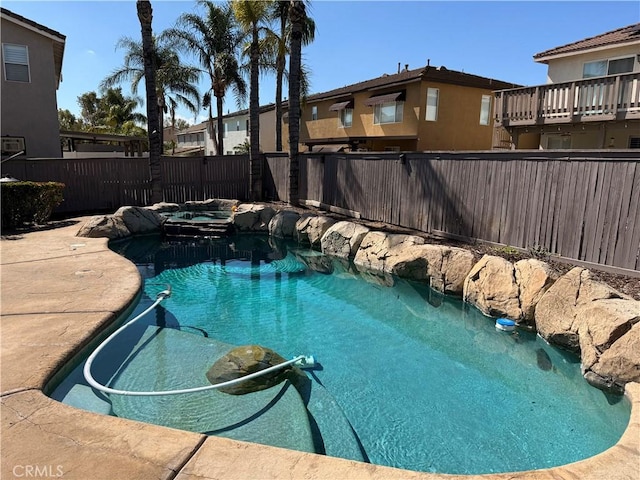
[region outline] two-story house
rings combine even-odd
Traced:
[[[60,33],[14,13],[2,7],[0,13],[1,60],[3,67],[1,85],[1,122],[0,133],[2,144],[2,158],[22,152],[29,157],[62,157],[62,152],[59,131],[56,91],[61,80],[61,73],[66,37]]]
[[[575,149],[640,148],[640,23],[632,25],[538,53],[533,56],[535,61],[548,65],[547,84],[496,92],[495,116],[496,128],[508,134],[507,148]]]
[[[492,145],[493,119],[491,114],[493,103],[493,89],[512,88],[514,84],[439,67],[427,66],[409,71],[408,66],[394,74],[386,74],[380,77],[329,91],[308,96],[303,110],[300,125],[300,143],[311,151],[414,151],[437,150],[490,150]]]

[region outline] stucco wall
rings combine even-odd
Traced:
[[[249,141],[249,131],[247,131],[247,121],[250,117],[247,113],[226,118],[222,121],[227,125],[226,136],[224,139],[224,154],[235,154],[234,147],[244,144],[246,140]],[[260,150],[264,152],[271,152],[275,151],[275,109],[260,114]]]
[[[1,42],[28,46],[30,77],[30,83],[5,80],[4,67],[2,72],[1,105],[1,135],[20,136],[25,137],[26,153],[28,157],[61,157],[62,153],[59,134],[59,126],[57,114],[57,107],[55,75],[52,40],[3,19],[1,26]]]
[[[547,83],[559,83],[582,79],[583,77],[583,67],[584,63],[601,60],[633,56],[634,58],[634,72],[640,72],[640,64],[638,61],[637,56],[640,51],[640,46],[636,45],[632,45],[574,55],[567,57],[550,60],[548,64]]]

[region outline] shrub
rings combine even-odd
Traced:
[[[53,211],[63,200],[63,194],[64,184],[55,182],[4,182],[0,183],[1,199],[1,228],[16,228],[28,224],[40,224],[48,221]]]

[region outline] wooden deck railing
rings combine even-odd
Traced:
[[[577,81],[497,91],[494,114],[496,125],[508,126],[553,124],[564,123],[577,123],[591,121],[621,120],[640,117],[640,72],[622,75],[591,78]]]

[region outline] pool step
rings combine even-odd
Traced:
[[[191,237],[196,236],[219,237],[227,236],[233,233],[233,227],[230,221],[226,219],[224,220],[213,220],[209,222],[170,221],[165,222],[163,226],[163,232],[165,236],[174,237]]]
[[[313,438],[305,405],[293,385],[287,381],[268,389],[245,395],[230,395],[214,390],[189,394],[149,397],[112,395],[113,413],[119,416],[160,425],[296,450],[315,452]],[[230,350],[232,346],[199,335],[167,328],[148,327],[113,383],[113,388],[151,391],[180,389],[208,385],[205,373],[215,361]]]

